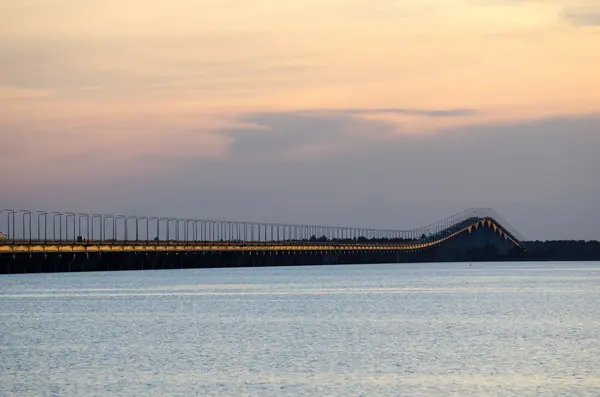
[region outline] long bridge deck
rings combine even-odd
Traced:
[[[469,222],[464,222],[458,227],[453,225],[433,235],[419,239],[388,239],[384,241],[373,239],[364,239],[319,241],[303,240],[271,241],[149,241],[142,240],[132,241],[103,241],[99,240],[79,242],[69,241],[26,241],[20,240],[0,242],[0,254],[35,253],[94,253],[127,252],[216,252],[231,251],[238,252],[291,251],[407,251],[423,250],[434,247],[463,233],[470,233],[479,228],[488,228],[493,229],[495,233],[519,247],[521,243],[509,232],[493,218],[474,218]]]

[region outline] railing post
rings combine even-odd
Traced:
[[[81,222],[82,218],[85,218],[86,222],[86,231],[85,235],[87,239],[91,239],[93,240],[92,236],[90,234],[90,217],[88,213],[77,213],[78,221],[79,234],[83,236]]]
[[[117,224],[119,219],[123,219],[124,221],[124,242],[127,242],[128,236],[127,217],[123,215],[117,215],[115,216],[114,229],[114,238],[116,242],[118,240],[117,236],[118,228]]]
[[[165,227],[165,241],[168,241],[168,218],[162,217],[157,217],[157,233],[158,241],[161,241],[160,234],[160,223],[161,221],[165,221],[166,226]]]
[[[32,230],[32,226],[31,211],[27,210],[20,210],[18,211],[21,215],[22,231],[22,241],[26,241],[28,240],[30,244],[32,241],[32,236],[31,238]],[[29,237],[27,240],[25,217],[27,214],[29,221]]]
[[[76,230],[76,214],[72,212],[65,212],[66,218],[66,238],[67,242],[69,240],[69,236],[68,235],[69,229],[68,225],[70,216],[72,218],[73,234],[74,236],[73,241],[77,241]]]
[[[59,243],[62,242],[62,216],[63,214],[59,212],[51,212],[52,218],[52,222],[53,228],[52,226],[53,234],[53,240],[57,241],[56,240],[56,219],[58,216],[59,220],[59,234],[58,239]]]
[[[41,217],[43,214],[44,218],[44,243],[48,242],[47,241],[47,212],[45,211],[36,211],[37,215],[38,223],[38,238],[41,242],[41,229],[40,225],[41,221]]]
[[[103,215],[99,214],[91,214],[91,231],[90,236],[91,240],[95,240],[94,237],[95,236],[94,229],[94,223],[95,219],[99,219],[99,228],[100,226],[99,235],[100,241],[103,242]]]
[[[138,216],[140,217],[135,217],[136,223],[136,241],[140,240],[139,239],[139,221],[144,220],[146,221],[146,237],[145,241],[148,242],[149,238],[148,239],[149,234],[148,225],[149,227],[149,222],[148,217],[144,216]]]

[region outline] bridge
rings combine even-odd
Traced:
[[[524,248],[521,235],[490,208],[472,208],[429,225],[412,229],[390,230],[336,226],[307,225],[122,215],[4,209],[0,211],[0,231],[7,231],[0,243],[0,273],[141,269],[152,268],[252,266],[303,264],[392,262],[438,260],[458,260],[474,249],[486,249],[490,247],[500,252]]]

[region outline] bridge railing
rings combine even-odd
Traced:
[[[478,219],[491,217],[500,222],[500,217],[489,208],[473,208],[453,215],[430,225],[413,229],[395,230],[333,226],[268,223],[260,222],[230,221],[107,214],[20,210],[6,209],[0,210],[0,232],[6,230],[8,240],[12,242],[20,241],[35,242],[73,242],[82,240],[105,242],[128,241],[168,241],[185,242],[196,241],[217,242],[221,241],[254,242],[312,241],[317,242],[335,241],[342,242],[359,242],[364,241],[385,243],[392,242],[428,241],[453,232]],[[521,236],[502,220],[502,224],[516,237]]]
[[[470,223],[483,219],[493,219],[518,241],[523,241],[524,237],[513,227],[501,217],[491,208],[483,207],[485,208],[471,208],[424,227],[418,229],[421,236],[425,239],[429,240],[434,239],[445,234],[449,234],[453,231],[461,228]]]
[[[483,208],[482,210],[484,211],[485,217],[494,219],[499,224],[508,232],[519,241],[525,241],[525,237],[519,232],[509,223],[497,213],[497,212],[490,208]]]

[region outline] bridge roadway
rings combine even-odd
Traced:
[[[323,242],[306,240],[294,241],[256,241],[252,242],[190,241],[87,241],[83,242],[63,241],[8,241],[0,242],[0,254],[35,253],[83,253],[138,252],[221,252],[302,251],[403,251],[407,252],[423,250],[436,246],[462,233],[469,233],[481,227],[491,228],[501,236],[513,243],[518,247],[522,247],[521,243],[493,218],[481,218],[462,225],[458,228],[446,230],[423,239],[413,240],[380,242],[366,241],[327,241]]]

